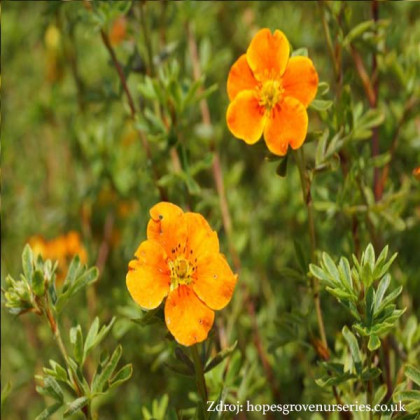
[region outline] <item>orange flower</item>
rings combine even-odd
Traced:
[[[126,18],[123,16],[119,16],[113,23],[111,29],[109,33],[109,38],[112,45],[115,46],[119,45],[126,37],[127,29],[127,25]]]
[[[57,237],[47,241],[40,235],[33,236],[27,240],[36,255],[40,255],[45,259],[49,259],[58,261],[57,280],[59,281],[63,280],[67,271],[70,260],[76,255],[78,255],[82,263],[86,265],[87,259],[87,253],[81,241],[79,233],[74,231],[71,231],[66,234]]]
[[[220,310],[229,303],[238,277],[233,274],[224,256],[220,254],[217,233],[212,230],[206,220],[198,213],[184,212],[174,204],[162,202],[154,206],[150,211],[151,218],[147,227],[147,239],[141,243],[135,254],[136,259],[130,261],[126,281],[127,287],[132,297],[142,308],[150,310],[159,306],[165,297],[167,297],[164,310],[166,326],[179,344],[189,346],[206,339],[214,320],[214,310]]]
[[[231,102],[228,108],[226,117],[228,126],[233,135],[249,144],[254,144],[260,139],[263,133],[268,148],[272,153],[282,156],[286,154],[289,145],[294,149],[298,149],[305,140],[308,124],[308,118],[306,109],[316,95],[318,84],[318,75],[311,60],[307,57],[299,56],[289,58],[289,44],[287,39],[281,31],[277,30],[272,34],[269,29],[261,29],[253,38],[246,53],[241,56],[233,65],[228,76],[227,87],[228,95]]]
[[[413,170],[413,174],[416,179],[419,180],[420,180],[420,166],[418,167],[417,167]]]

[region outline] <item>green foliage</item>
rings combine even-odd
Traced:
[[[90,419],[90,405],[94,398],[127,381],[132,376],[132,365],[128,364],[116,371],[122,352],[122,347],[118,345],[111,357],[102,352],[102,360],[96,368],[90,386],[83,372],[88,354],[99,345],[112,328],[115,318],[107,325],[99,329],[99,317],[95,318],[85,339],[80,324],[70,329],[69,338],[73,355],[69,357],[62,340],[56,316],[76,292],[87,287],[98,279],[98,270],[95,266],[89,269],[81,264],[78,255],[72,260],[61,288],[57,290],[55,285],[57,264],[53,264],[50,260],[44,262],[41,257],[36,258],[30,246],[26,245],[22,254],[22,269],[21,280],[17,282],[8,275],[9,287],[4,294],[7,308],[14,314],[22,314],[29,311],[46,317],[56,340],[65,362],[65,367],[52,359],[49,361],[50,367],[43,367],[43,375],[35,375],[40,384],[36,388],[39,394],[52,398],[55,402],[40,413],[35,419],[47,419],[61,409],[64,419],[83,410],[86,417]]]
[[[419,2],[324,2],[92,1],[86,2],[5,2],[2,6],[3,65],[2,86],[2,222],[2,417],[11,420],[42,418],[167,419],[203,417],[202,389],[197,385],[201,370],[210,400],[224,403],[350,403],[393,404],[402,399],[411,412],[391,414],[393,419],[415,418],[419,409],[417,373],[420,353],[420,289],[417,252],[420,246],[419,182],[412,174],[420,161],[420,140],[418,124],[420,88]],[[221,251],[240,277],[230,305],[215,314],[215,324],[206,342],[199,345],[198,361],[168,335],[163,305],[145,313],[131,300],[125,284],[127,265],[145,234],[151,206],[162,200],[171,201],[187,211],[200,212],[218,234]],[[319,76],[318,92],[308,108],[308,132],[303,147],[282,157],[269,154],[263,140],[251,146],[234,138],[226,126],[226,82],[231,66],[245,51],[258,28],[280,29],[288,38],[292,55],[311,58]],[[63,252],[63,243],[54,240],[71,230],[79,232],[87,255],[47,255],[31,239],[55,242],[52,251]],[[289,418],[322,419],[326,413],[291,413]],[[233,418],[230,413],[207,413],[209,418]],[[260,418],[262,413],[241,413],[251,420]],[[325,325],[325,341],[319,323],[318,309]],[[352,417],[368,420],[370,414],[358,412]],[[39,393],[34,393],[34,374]]]
[[[337,266],[327,253],[323,253],[320,267],[311,263],[309,267],[311,274],[321,280],[329,293],[336,297],[339,302],[350,312],[354,319],[353,329],[361,336],[369,338],[368,347],[370,351],[378,349],[382,345],[379,338],[394,328],[399,317],[404,313],[405,309],[397,309],[394,302],[401,293],[402,286],[387,294],[391,279],[388,270],[398,254],[395,254],[387,260],[388,252],[388,246],[384,248],[376,260],[373,246],[370,244],[363,253],[360,262],[353,254],[353,267],[345,257],[341,257]],[[348,333],[346,339],[350,344]]]
[[[28,311],[40,314],[45,312],[50,304],[54,311],[59,313],[72,296],[82,289],[93,283],[97,280],[99,274],[97,268],[93,267],[89,269],[82,265],[78,256],[75,256],[71,263],[62,287],[57,290],[56,283],[56,277],[57,263],[53,263],[49,260],[44,262],[41,257],[35,258],[34,254],[29,245],[26,245],[22,254],[22,268],[23,272],[20,276],[20,280],[14,280],[10,275],[6,278],[9,286],[4,295],[6,301],[5,305],[12,314],[19,315]]]

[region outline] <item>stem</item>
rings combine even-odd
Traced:
[[[52,312],[49,307],[47,307],[45,312],[50,325],[51,330],[57,343],[61,353],[65,361],[66,365],[68,365],[68,355],[62,339],[60,330],[57,322],[52,313]]]
[[[191,348],[191,353],[193,361],[196,378],[196,383],[198,391],[205,406],[206,406],[208,398],[206,385],[205,380],[203,367],[201,359],[199,355],[197,345],[193,345]]]
[[[49,306],[49,302],[47,300],[45,310],[45,314],[49,323],[51,330],[58,345],[60,351],[64,359],[66,365],[69,370],[71,370],[69,363],[69,358],[63,341],[58,323],[51,310]],[[91,408],[91,400],[89,399],[87,405],[82,408],[82,412],[83,412],[87,420],[92,419]],[[84,395],[77,382],[74,378],[73,380],[73,384],[75,387],[76,394],[80,397]]]
[[[153,55],[150,37],[146,19],[145,12],[146,2],[142,0],[139,4],[140,12],[140,19],[143,32],[144,39],[146,46],[148,58],[150,73],[151,76],[154,76],[155,72],[153,60]]]
[[[325,0],[319,0],[318,3],[321,9],[321,17],[323,29],[328,48],[333,64],[334,73],[336,80],[338,80],[340,75],[339,67],[336,59],[336,55],[334,51],[334,48],[332,43],[331,36],[325,14],[325,3],[324,5]]]
[[[295,160],[298,166],[301,184],[303,199],[307,209],[308,221],[308,228],[310,240],[311,254],[311,260],[314,264],[315,260],[316,240],[313,207],[311,193],[311,182],[306,173],[306,169],[305,156],[302,147],[294,153]],[[328,346],[323,319],[320,299],[319,290],[319,280],[316,278],[312,278],[312,287],[314,303],[319,331],[322,343],[326,350],[328,350]]]
[[[367,396],[367,403],[371,406],[372,406],[373,396],[373,384],[371,378],[367,383],[367,390],[366,388]],[[367,342],[366,343],[366,350],[368,355],[367,360],[367,368],[369,369],[371,368],[372,360],[373,353],[368,349]],[[373,412],[370,412],[369,415],[370,420],[374,419],[373,418]]]
[[[111,44],[108,35],[102,28],[100,34],[103,42],[111,57],[111,59],[116,69],[121,82],[122,86],[127,98],[129,105],[132,118],[134,119],[136,111],[133,99],[128,87],[125,75],[123,70],[117,58],[114,50]]]
[[[136,109],[134,103],[133,98],[129,89],[125,75],[123,70],[117,58],[114,50],[111,44],[107,33],[101,28],[101,37],[104,44],[109,53],[114,66],[117,72],[122,86],[128,101],[129,106],[132,120],[135,120],[136,116]],[[158,181],[160,176],[155,166],[152,164],[151,166],[155,183],[162,201],[168,201],[168,198],[166,192],[162,187],[158,185]],[[137,130],[144,149],[147,157],[150,162],[153,162],[151,149],[148,141],[145,135],[141,130]]]
[[[376,50],[373,54],[372,58],[371,81],[372,79],[374,94],[374,104],[372,108],[376,109],[377,107],[379,91],[379,85],[377,65],[377,61]],[[374,167],[374,172],[373,189],[376,202],[380,200],[381,195],[380,176],[380,170],[378,167]],[[380,153],[379,142],[379,128],[374,126],[372,133],[372,157],[376,156]],[[379,15],[379,5],[377,0],[372,0],[371,6],[372,16],[375,23],[378,21]]]
[[[397,124],[389,149],[390,159],[383,169],[381,175],[378,190],[379,200],[382,196],[388,177],[391,164],[392,166],[392,161],[395,156],[396,152],[401,129],[403,126],[410,112],[414,107],[418,105],[418,102],[414,96],[413,96],[408,99],[406,103],[402,114]]]

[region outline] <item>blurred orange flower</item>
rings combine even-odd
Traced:
[[[226,117],[228,126],[233,135],[249,144],[254,144],[260,139],[263,133],[268,148],[272,153],[282,156],[286,154],[289,145],[294,149],[298,149],[303,143],[306,136],[308,124],[308,118],[306,109],[316,95],[318,84],[318,75],[312,62],[309,58],[302,56],[289,57],[289,44],[287,38],[281,31],[276,30],[273,35],[269,29],[261,29],[253,38],[246,53],[241,56],[233,65],[228,76],[227,85],[228,96],[231,102],[228,108]]]
[[[165,297],[167,297],[164,308],[166,325],[179,344],[189,346],[206,339],[214,321],[214,310],[219,310],[225,307],[231,299],[237,278],[232,272],[225,258],[219,251],[219,243],[217,233],[213,231],[207,222],[200,214],[189,212],[185,213],[176,205],[161,201],[150,210],[151,218],[147,227],[147,239],[141,243],[135,254],[136,259],[130,261],[126,281],[127,287],[133,299],[144,309],[153,309],[159,306]]]
[[[418,167],[413,170],[413,174],[416,179],[419,180],[420,180],[420,166]]]
[[[123,16],[119,16],[113,23],[111,29],[109,33],[109,40],[110,38],[111,45],[116,46],[120,44],[126,37],[127,33],[127,25],[126,18]]]
[[[80,260],[83,264],[87,264],[87,253],[81,241],[79,233],[74,231],[71,231],[66,234],[61,235],[48,241],[43,238],[42,236],[38,235],[33,236],[28,239],[28,242],[32,249],[35,255],[41,255],[45,259],[49,259],[58,262],[57,280],[62,280],[66,274],[69,263],[72,258],[77,255],[79,256]]]

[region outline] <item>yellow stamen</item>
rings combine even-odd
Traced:
[[[194,268],[189,262],[189,261],[182,256],[178,256],[174,261],[169,261],[169,267],[171,271],[171,289],[174,289],[180,285],[189,285],[192,280],[192,276]]]
[[[271,111],[280,101],[282,97],[283,93],[283,89],[279,80],[269,80],[264,82],[261,88],[260,93],[260,102],[259,100],[260,105],[264,107],[267,111]]]

